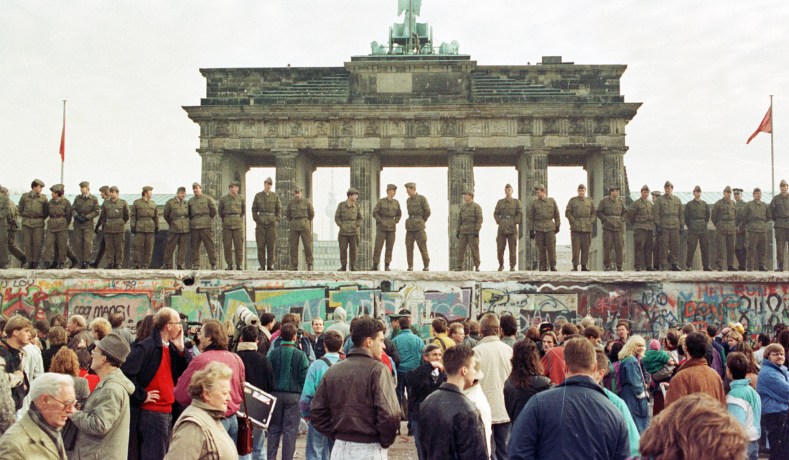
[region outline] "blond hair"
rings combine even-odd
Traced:
[[[645,341],[643,337],[639,335],[632,335],[627,341],[618,355],[620,361],[630,356],[634,356],[636,349],[639,345],[646,345]]]
[[[99,317],[91,321],[89,328],[91,332],[96,332],[98,340],[102,339],[112,331],[112,327],[109,321],[103,317]]]

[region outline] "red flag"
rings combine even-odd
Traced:
[[[64,114],[62,132],[60,146],[59,152],[61,157],[61,161],[64,162],[65,158],[65,111]]]
[[[772,115],[771,113],[772,107],[770,107],[764,117],[760,124],[756,130],[748,139],[746,143],[747,145],[759,132],[772,133]]]

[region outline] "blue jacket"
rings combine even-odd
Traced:
[[[409,372],[417,368],[422,363],[422,350],[424,346],[422,339],[415,335],[410,330],[406,330],[400,332],[393,340],[394,344],[397,349],[400,356],[400,361],[399,370],[402,372]]]
[[[299,403],[299,409],[303,418],[307,418],[311,415],[310,406],[312,399],[313,399],[320,381],[330,366],[324,360],[319,358],[309,366],[306,378],[301,395]],[[339,353],[327,353],[321,358],[328,360],[331,365],[336,364],[340,359]]]
[[[762,362],[762,367],[759,373],[757,383],[757,389],[762,401],[762,414],[785,413],[789,408],[789,373],[785,366],[778,367],[773,363],[766,359]]]
[[[620,398],[625,402],[636,424],[640,434],[646,429],[649,423],[648,403],[644,378],[639,361],[635,356],[629,356],[621,361],[620,367],[622,388],[619,394]]]
[[[578,458],[581,453],[584,459],[616,460],[629,458],[630,446],[628,432],[624,417],[608,399],[602,388],[591,377],[576,375],[568,378],[556,388],[538,393],[530,399],[516,420],[512,428],[508,451],[510,460],[540,459],[545,460]]]

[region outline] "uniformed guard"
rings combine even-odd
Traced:
[[[31,184],[31,191],[23,195],[19,200],[18,209],[19,213],[22,218],[22,227],[23,245],[29,269],[34,269],[38,268],[41,260],[44,238],[45,220],[48,215],[48,201],[42,193],[44,182],[38,179],[34,179]]]
[[[358,249],[360,229],[363,219],[361,207],[357,203],[359,192],[357,189],[351,187],[346,191],[347,200],[339,203],[335,213],[335,223],[339,227],[338,238],[340,253],[341,266],[338,271],[345,271],[350,263],[350,271],[356,271],[356,265]]]
[[[52,262],[49,268],[63,269],[68,258],[68,231],[72,216],[71,204],[63,197],[64,189],[62,184],[56,184],[50,187],[51,194],[51,198],[48,204],[48,217],[46,230],[48,235],[46,239],[47,245],[44,252],[53,257]]]
[[[738,263],[737,267],[739,271],[745,271],[747,267],[748,256],[747,233],[745,222],[741,221],[744,214],[744,209],[747,203],[742,198],[743,189],[739,188],[733,188],[734,197],[736,208],[736,223],[737,227],[735,245],[735,253]]]
[[[408,198],[406,204],[409,217],[405,221],[406,233],[406,251],[408,271],[413,271],[414,242],[416,243],[421,255],[423,263],[423,271],[429,271],[429,264],[430,260],[427,247],[426,222],[432,213],[427,200],[424,196],[417,193],[416,186],[414,182],[405,183],[406,191]]]
[[[102,222],[99,218],[94,228],[99,243],[99,247],[95,260],[89,265],[93,268],[98,268],[105,253],[106,245],[104,238],[104,233],[102,229]],[[101,201],[102,204],[109,199],[109,186],[105,185],[99,188]]]
[[[119,197],[119,188],[112,185],[109,189],[109,198],[102,205],[99,221],[103,230],[106,249],[106,254],[108,262],[106,268],[111,269],[121,269],[124,260],[125,238],[125,226],[130,218],[130,211],[127,202]]]
[[[696,185],[693,191],[694,199],[686,204],[684,210],[684,217],[688,230],[686,242],[686,260],[685,269],[691,272],[693,265],[693,259],[696,249],[696,245],[700,246],[703,270],[707,272],[711,270],[709,263],[709,251],[707,233],[707,227],[710,217],[710,212],[708,204],[703,200],[701,200],[701,190],[700,186]]]
[[[313,241],[312,224],[315,214],[312,203],[307,199],[303,197],[302,189],[297,186],[294,190],[294,199],[289,202],[286,210],[285,215],[289,223],[289,238],[290,260],[291,264],[290,269],[294,271],[298,269],[298,250],[300,239],[303,246],[306,266],[308,271],[312,271],[313,267]]]
[[[134,236],[133,258],[135,269],[146,269],[150,268],[155,237],[159,230],[158,207],[152,199],[153,186],[143,186],[140,199],[135,200],[130,210],[131,214],[131,232]]]
[[[379,263],[382,249],[385,241],[386,247],[384,266],[385,271],[389,271],[392,257],[392,250],[394,245],[396,232],[396,226],[401,219],[402,214],[399,201],[394,198],[397,188],[395,184],[388,184],[386,190],[386,197],[379,199],[374,208],[373,213],[373,217],[376,222],[376,236],[374,248],[373,263],[371,270],[376,272],[379,268]]]
[[[203,194],[201,183],[194,182],[193,185],[193,192],[194,196],[188,200],[189,215],[190,221],[190,236],[192,259],[192,268],[196,270],[200,270],[200,248],[201,242],[206,251],[212,271],[217,269],[217,257],[213,235],[213,221],[217,214],[217,208],[215,200],[210,196]]]
[[[767,271],[766,263],[767,259],[767,237],[770,227],[769,223],[772,219],[772,211],[770,206],[761,201],[762,191],[758,187],[753,189],[753,200],[746,205],[743,211],[743,215],[742,220],[746,226],[748,234],[748,251],[749,259],[747,269],[752,270]]]
[[[539,257],[539,270],[544,271],[557,271],[556,264],[556,240],[555,235],[560,231],[560,215],[557,204],[553,198],[547,197],[545,185],[541,184],[536,184],[534,188],[536,195],[536,199],[532,200],[527,215],[527,220],[530,231],[530,238],[536,241],[537,250]]]
[[[679,254],[679,246],[680,236],[683,232],[685,223],[682,203],[680,199],[673,195],[673,185],[669,180],[664,185],[664,194],[657,198],[655,206],[655,217],[656,231],[660,237],[660,257],[661,269],[665,270],[669,270],[669,263],[671,271],[680,271],[677,261]]]
[[[274,270],[274,266],[276,254],[276,227],[281,218],[281,202],[278,194],[271,190],[273,183],[272,177],[267,177],[264,182],[264,190],[256,194],[254,198],[251,210],[253,218],[257,224],[255,234],[258,254],[259,270]]]
[[[736,205],[732,198],[732,190],[730,186],[726,186],[723,191],[723,198],[715,203],[712,209],[711,216],[711,221],[715,225],[717,237],[717,268],[720,272],[726,269],[730,271],[736,271],[734,264],[736,232]]]
[[[774,229],[776,245],[776,258],[777,266],[776,271],[784,271],[785,252],[789,243],[789,183],[785,180],[781,180],[780,185],[780,193],[773,198],[770,204],[774,225]]]
[[[648,185],[643,185],[640,192],[640,198],[633,202],[628,211],[628,219],[633,226],[634,230],[634,268],[636,272],[641,270],[652,271],[652,251],[654,224],[653,202],[649,200],[650,192]]]
[[[586,196],[586,188],[585,184],[579,184],[577,188],[577,196],[570,199],[566,207],[565,215],[569,222],[571,233],[572,255],[572,271],[577,271],[579,263],[582,271],[589,271],[588,264],[592,231],[595,225],[596,217],[596,210],[592,199]]]
[[[234,254],[235,256],[235,267],[237,271],[242,269],[244,249],[243,223],[245,215],[245,199],[239,194],[240,188],[240,181],[232,181],[228,188],[229,193],[221,198],[219,202],[218,211],[220,217],[222,221],[222,229],[223,247],[226,264],[226,270],[233,270]]]
[[[6,194],[0,192],[0,269],[4,269],[8,266],[9,250],[9,246],[6,242],[8,241],[10,221],[13,217],[12,203]]]
[[[660,237],[655,229],[653,233],[653,246],[651,266],[653,267],[653,270],[658,271],[660,270]],[[661,192],[658,190],[651,191],[653,210],[653,217],[654,219],[654,214],[656,202],[657,198],[661,196]]]
[[[164,219],[169,226],[164,258],[163,269],[173,269],[173,256],[177,246],[178,251],[176,261],[176,268],[181,271],[185,268],[187,248],[190,244],[190,232],[189,211],[188,204],[185,198],[186,194],[186,188],[182,186],[177,188],[177,193],[175,197],[167,201],[164,208],[163,215]]]
[[[603,225],[603,254],[605,270],[614,271],[623,271],[624,234],[627,211],[624,201],[620,196],[620,186],[616,184],[609,186],[609,195],[603,198],[598,205],[597,212],[597,216],[601,221]],[[611,263],[611,251],[614,250],[616,266]]]
[[[80,190],[80,194],[75,197],[72,204],[72,210],[74,225],[74,240],[73,245],[80,269],[87,269],[93,260],[93,243],[95,236],[95,218],[99,215],[100,209],[98,199],[90,193],[90,185],[88,181],[84,181],[79,184]]]
[[[19,230],[20,216],[16,205],[9,198],[9,214],[7,218],[8,232],[8,252],[16,258],[20,263],[20,267],[24,269],[27,265],[27,260],[24,252],[16,245],[16,236]],[[8,190],[6,187],[0,186],[0,193],[8,198]]]
[[[494,212],[494,219],[498,225],[498,229],[496,241],[497,245],[497,256],[499,264],[498,271],[503,271],[504,267],[504,254],[505,246],[509,246],[509,263],[510,271],[515,271],[517,259],[517,244],[520,233],[522,218],[522,210],[520,201],[512,197],[513,189],[510,184],[506,184],[504,189],[505,197],[497,202]]]
[[[462,271],[466,248],[470,247],[475,272],[479,270],[480,263],[479,244],[479,234],[483,221],[483,216],[481,207],[473,201],[474,197],[474,192],[470,190],[463,191],[463,204],[461,204],[458,215],[456,238],[460,240],[458,246],[458,251],[456,261],[456,271]]]

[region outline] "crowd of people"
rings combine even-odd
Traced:
[[[265,312],[257,324],[240,327],[210,319],[184,330],[187,318],[167,306],[141,320],[132,335],[120,313],[88,322],[80,315],[32,322],[21,313],[1,320],[0,357],[0,459],[265,459],[294,459],[299,432],[307,431],[305,453],[307,459],[385,459],[389,448],[399,439],[413,441],[418,459],[656,459],[755,459],[768,452],[771,460],[789,458],[789,373],[785,365],[789,328],[776,325],[774,337],[759,333],[754,341],[739,322],[700,329],[691,323],[652,339],[632,334],[629,322],[620,320],[615,331],[604,332],[590,316],[576,323],[545,323],[521,331],[513,315],[486,313],[478,319],[450,323],[440,316],[432,320],[429,336],[423,337],[409,315],[391,315],[388,321],[363,315],[348,322],[341,306],[332,313],[332,324],[325,328],[322,318],[313,319],[310,333],[302,329],[299,314],[289,313],[278,319]],[[277,398],[266,430],[250,424],[244,413],[246,382]]]

